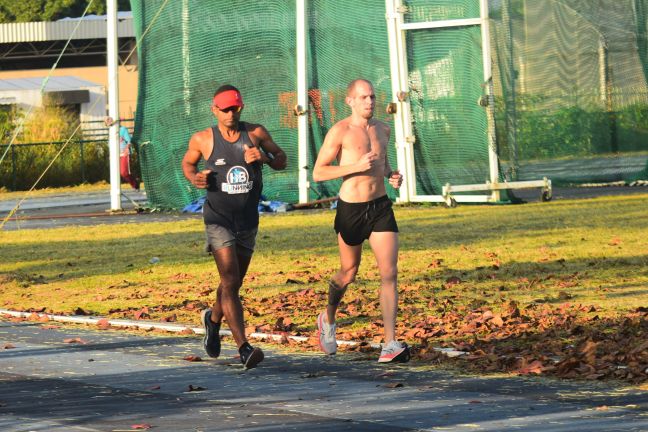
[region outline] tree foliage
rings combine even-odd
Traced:
[[[104,0],[22,0],[18,1],[14,0],[0,0],[0,23],[43,21],[52,21],[67,17],[80,17],[90,2],[92,3],[88,13],[97,14],[106,14],[106,5]],[[121,11],[130,10],[130,0],[118,0],[118,9]]]

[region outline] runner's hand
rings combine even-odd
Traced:
[[[358,164],[359,172],[364,172],[372,169],[375,164],[378,157],[375,152],[368,152],[361,157],[357,164]]]
[[[244,158],[246,163],[250,164],[256,161],[263,161],[263,157],[258,147],[250,147],[246,144],[244,144],[245,153],[244,154]]]
[[[193,179],[192,184],[196,187],[200,189],[204,189],[207,188],[208,184],[208,176],[211,172],[211,170],[203,170],[203,171],[196,173],[196,174]]]
[[[403,180],[403,177],[398,170],[395,170],[390,173],[390,177],[388,179],[389,184],[395,189],[399,189],[402,184]]]

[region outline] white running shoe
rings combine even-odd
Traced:
[[[328,355],[334,355],[337,350],[337,346],[335,334],[336,332],[336,324],[328,324],[326,321],[326,314],[327,313],[323,312],[318,315],[317,322],[318,331],[319,345],[322,351]]]
[[[383,346],[378,362],[380,363],[395,362],[408,362],[410,359],[410,352],[407,344],[394,340],[389,343],[384,345]]]

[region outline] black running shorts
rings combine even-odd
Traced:
[[[364,240],[368,239],[372,232],[398,232],[398,228],[393,211],[391,200],[385,195],[369,202],[353,203],[349,203],[342,200],[338,199],[337,209],[334,226],[335,231],[340,234],[344,242],[348,245],[353,246],[360,245]]]

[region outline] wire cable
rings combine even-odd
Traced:
[[[81,123],[80,123],[71,134],[51,161],[36,181],[25,195],[7,215],[0,224],[0,231],[9,219],[14,215],[21,205],[28,197],[31,192],[35,189],[38,184],[61,154],[81,127]],[[167,4],[169,0],[165,0],[156,14],[143,33],[135,47],[130,52],[125,61],[128,61],[151,28]],[[101,98],[97,98],[90,108],[91,111]],[[85,16],[93,0],[91,0],[83,15]],[[0,163],[3,161],[0,158]],[[54,69],[53,67],[50,74]],[[71,36],[68,42],[71,40]],[[58,59],[56,64],[58,64]]]

